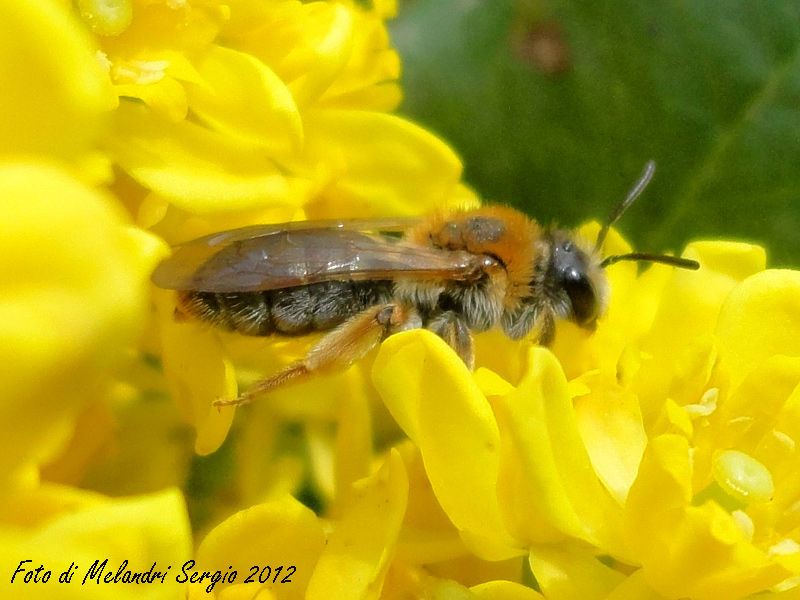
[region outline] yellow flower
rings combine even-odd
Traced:
[[[692,403],[680,411],[670,398],[664,405],[627,506],[631,543],[640,549],[646,578],[664,594],[734,597],[776,586],[797,585],[786,580],[800,573],[800,552],[795,513],[798,500],[796,441],[798,436],[799,350],[795,336],[800,326],[800,273],[771,270],[754,274],[732,288],[720,307],[714,337],[717,355]],[[641,539],[641,525],[663,516],[653,534],[664,539],[667,528],[672,531],[664,545]],[[654,506],[651,501],[654,481],[661,481],[663,501]]]
[[[0,212],[3,280],[0,307],[0,371],[2,434],[0,438],[0,563],[8,574],[1,583],[3,597],[78,597],[83,590],[80,581],[95,564],[94,573],[119,569],[127,559],[131,571],[145,572],[154,562],[166,573],[168,563],[178,564],[192,551],[189,525],[182,495],[174,489],[150,495],[113,500],[96,493],[53,484],[48,479],[76,483],[113,435],[114,425],[105,402],[117,392],[117,378],[134,354],[149,313],[149,274],[167,251],[164,242],[136,227],[114,196],[90,186],[109,178],[108,161],[97,148],[113,105],[108,84],[84,31],[60,5],[44,0],[0,3],[0,75],[4,126],[0,130]],[[121,583],[113,587],[97,588],[97,597],[139,597],[137,589]],[[181,591],[176,582],[168,581],[151,596],[169,599]],[[57,581],[73,565],[72,584]]]
[[[142,225],[153,226],[172,243],[223,227],[304,217],[391,215],[421,212],[444,203],[459,180],[461,165],[451,150],[430,134],[406,121],[384,113],[399,103],[399,59],[389,45],[383,21],[394,13],[393,2],[379,2],[369,10],[354,2],[236,1],[224,4],[213,0],[89,2],[80,2],[81,14],[97,36],[108,75],[120,99],[107,147],[116,161],[142,188],[133,207]],[[210,215],[224,215],[224,221],[205,218]]]
[[[191,555],[191,541],[189,523],[180,492],[174,489],[150,495],[117,499],[108,499],[93,493],[44,485],[34,493],[20,495],[2,502],[3,518],[0,524],[0,563],[9,574],[0,585],[5,598],[83,598],[87,596],[112,599],[141,598],[145,588],[150,599],[178,598],[184,588],[171,573]],[[128,583],[125,573],[129,579],[136,573],[152,573],[152,583]]]
[[[793,271],[763,271],[763,250],[751,246],[719,242],[691,244],[685,254],[702,262],[700,272],[691,273],[658,267],[639,278],[608,268],[614,287],[609,316],[587,340],[567,325],[560,328],[554,349],[574,371],[571,381],[552,352],[534,346],[511,353],[508,344],[490,336],[484,339],[506,379],[483,367],[471,375],[440,339],[424,331],[395,335],[383,343],[373,370],[373,380],[394,417],[419,450],[433,491],[467,548],[475,555],[492,561],[525,554],[544,595],[565,598],[605,597],[632,585],[671,598],[734,598],[795,585],[800,571],[800,551],[795,514],[798,501],[796,441],[800,350],[800,274]],[[615,314],[634,300],[640,304],[627,323]],[[611,557],[609,566],[597,561],[596,554]]]
[[[108,177],[108,163],[97,153],[96,144],[104,129],[107,115],[102,114],[114,104],[110,88],[85,34],[65,11],[49,0],[30,0],[23,2],[3,2],[0,6],[0,37],[3,41],[0,52],[0,79],[4,84],[0,102],[0,112],[3,116],[3,125],[0,129],[0,154],[5,158],[40,156],[66,164],[85,180],[92,181]]]
[[[198,569],[210,569],[217,565],[231,565],[231,570],[237,571],[237,577],[220,585],[218,593],[229,583],[246,588],[251,595],[265,589],[280,598],[363,598],[367,592],[379,593],[406,508],[408,484],[404,466],[399,454],[392,453],[381,470],[354,485],[342,517],[328,527],[309,510],[292,497],[286,496],[270,503],[254,506],[232,516],[209,533],[199,547],[197,554]]]
[[[3,569],[24,580],[41,563],[55,578],[74,561],[85,575],[95,561],[136,571],[171,566],[174,574],[149,590],[154,597],[591,599],[652,598],[719,599],[796,594],[800,580],[800,483],[796,448],[800,430],[800,274],[766,269],[765,252],[755,246],[720,242],[692,243],[685,253],[703,266],[696,274],[656,264],[638,276],[636,265],[618,263],[607,269],[613,293],[608,312],[592,334],[563,322],[551,350],[486,333],[476,339],[477,370],[472,374],[441,339],[424,330],[396,335],[349,371],[279,391],[257,402],[237,424],[233,411],[212,408],[213,399],[236,396],[238,385],[278,369],[304,353],[309,340],[248,340],[175,319],[172,293],[150,290],[149,275],[169,244],[237,225],[309,218],[409,215],[476,200],[459,182],[461,163],[452,151],[430,133],[390,113],[400,100],[398,57],[389,45],[384,22],[394,14],[394,2],[302,2],[295,0],[78,0],[72,10],[47,0],[0,4],[2,98],[7,127],[0,130],[3,240],[2,383],[0,529]],[[52,597],[54,589],[7,584],[9,597]],[[142,589],[92,583],[100,595],[131,597]],[[628,245],[612,231],[605,243],[607,253],[625,253]],[[200,543],[193,557],[187,508]],[[81,588],[61,585],[57,595],[80,595]],[[210,572],[201,584],[180,573]],[[15,47],[34,48],[22,64]],[[72,485],[127,496],[116,499]],[[594,239],[597,224],[583,230]]]
[[[349,490],[340,517],[324,521],[289,495],[251,507],[228,518],[209,533],[199,546],[195,570],[212,570],[217,565],[229,565],[216,582],[188,586],[191,599],[214,593],[219,598],[272,598],[341,599],[418,597],[444,600],[448,598],[507,598],[523,600],[542,599],[541,595],[523,585],[507,580],[518,575],[521,563],[485,563],[469,559],[462,544],[449,542],[452,561],[422,569],[410,559],[409,548],[442,546],[433,536],[423,540],[428,531],[417,528],[419,535],[409,532],[409,519],[422,518],[431,506],[431,498],[425,498],[427,485],[417,451],[409,443],[389,452],[375,472],[353,484]],[[455,576],[480,581],[474,585],[455,582]]]
[[[122,213],[108,198],[74,180],[67,172],[41,162],[6,162],[0,165],[0,188],[4,200],[2,204],[4,280],[2,364],[3,420],[9,432],[2,436],[2,475],[4,479],[49,459],[65,441],[78,414],[108,389],[110,375],[136,341],[145,318],[149,271],[165,251],[155,239],[127,224]]]
[[[3,278],[2,329],[2,415],[6,430],[2,438],[0,474],[5,485],[23,476],[27,486],[36,482],[38,467],[52,458],[68,440],[78,416],[109,391],[113,374],[136,344],[147,313],[149,272],[167,250],[161,241],[133,226],[116,200],[83,184],[95,174],[87,166],[104,123],[107,89],[89,44],[76,24],[55,6],[45,2],[3,3],[3,39],[18,39],[38,50],[23,67],[16,54],[2,57],[4,83],[3,103],[5,126],[0,134],[4,157],[0,164]]]

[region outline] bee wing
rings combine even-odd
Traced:
[[[338,220],[326,220],[302,221],[272,224],[258,224],[210,234],[187,242],[181,246],[192,245],[221,246],[244,240],[259,238],[281,232],[327,229],[342,230],[349,230],[365,232],[396,232],[405,230],[421,221],[420,217],[391,217],[387,218]]]
[[[331,280],[363,280],[421,276],[465,279],[475,275],[480,269],[479,258],[470,253],[447,251],[406,243],[402,239],[370,234],[355,230],[355,225],[349,221],[340,226],[259,226],[207,236],[181,246],[157,268],[152,277],[153,282],[161,288],[221,293],[272,290]]]

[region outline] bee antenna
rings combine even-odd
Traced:
[[[609,256],[601,261],[600,266],[604,268],[617,262],[625,260],[632,261],[643,261],[655,263],[660,263],[691,270],[698,270],[700,266],[698,262],[694,260],[665,255],[656,255],[644,253],[630,253],[626,254]]]
[[[636,199],[640,196],[651,180],[654,174],[656,167],[655,161],[651,160],[646,163],[646,165],[640,177],[630,190],[625,199],[615,206],[599,233],[597,239],[595,246],[595,252],[600,250],[610,228],[624,213]]]

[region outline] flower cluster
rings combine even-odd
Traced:
[[[393,338],[384,343],[372,377],[395,418],[418,448],[437,499],[471,554],[492,561],[523,552],[545,597],[564,598],[596,597],[739,598],[767,590],[793,589],[797,583],[799,551],[795,514],[798,504],[796,441],[800,376],[797,337],[800,320],[800,273],[765,269],[762,249],[742,244],[711,242],[691,244],[684,253],[702,264],[698,274],[655,265],[639,278],[629,266],[608,268],[614,293],[610,313],[591,337],[570,326],[561,329],[553,352],[537,347],[507,348],[502,353],[489,340],[483,367],[470,377],[434,337],[422,335]],[[433,387],[433,370],[445,375]]]
[[[304,354],[309,341],[246,339],[174,319],[172,294],[151,287],[149,276],[170,245],[214,231],[255,223],[324,218],[410,215],[478,201],[460,182],[461,162],[443,142],[391,112],[400,101],[398,57],[389,45],[384,23],[396,10],[392,1],[206,0],[20,0],[0,3],[0,111],[0,176],[4,291],[0,311],[0,428],[0,555],[8,597],[83,597],[88,587],[56,579],[73,564],[81,575],[103,558],[118,578],[86,584],[100,597],[191,598],[401,598],[564,599],[797,597],[800,572],[800,272],[767,269],[764,250],[737,242],[697,242],[683,254],[701,263],[699,272],[618,263],[606,269],[613,291],[608,313],[593,334],[562,322],[550,350],[489,332],[476,337],[476,370],[472,374],[442,340],[425,330],[398,334],[349,370],[276,391],[242,411],[214,409],[211,403]],[[151,583],[123,583],[151,567],[168,575]],[[605,243],[608,253],[625,253],[627,244],[612,231]],[[185,568],[210,575],[200,582],[179,577]],[[588,224],[581,234],[595,238],[598,226]],[[30,583],[50,570],[49,582]]]

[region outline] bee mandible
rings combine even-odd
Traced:
[[[235,399],[215,401],[216,406],[243,404],[266,392],[318,372],[341,370],[360,359],[390,334],[424,327],[442,338],[472,370],[474,363],[473,334],[499,326],[508,337],[517,341],[531,334],[543,346],[553,342],[557,319],[570,320],[582,328],[593,330],[608,306],[609,289],[604,267],[622,260],[657,262],[688,269],[700,268],[696,261],[664,255],[633,253],[601,257],[600,249],[610,228],[641,193],[654,175],[655,165],[651,160],[625,199],[614,208],[593,245],[569,230],[542,226],[514,208],[491,206],[460,212],[441,212],[428,217],[341,221],[318,221],[252,226],[209,235],[181,245],[156,269],[151,280],[159,287],[177,291],[177,313],[247,335],[301,336],[315,332],[327,332],[304,358],[256,384]]]

